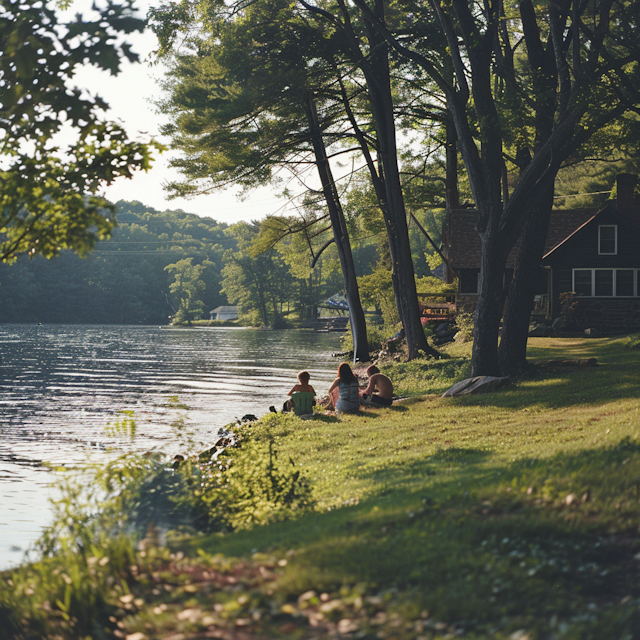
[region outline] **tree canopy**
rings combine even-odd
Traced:
[[[421,30],[398,29],[386,19],[384,0],[354,0],[354,4],[390,47],[429,76],[444,96],[453,121],[479,216],[478,229],[482,244],[481,286],[475,326],[473,360],[473,375],[501,373],[498,355],[498,329],[504,306],[503,274],[508,253],[522,234],[516,274],[510,289],[505,320],[503,364],[522,355],[532,298],[529,285],[533,266],[539,264],[549,221],[555,178],[562,164],[595,134],[630,111],[637,112],[640,105],[640,50],[637,37],[639,1],[589,0],[536,4],[529,0],[516,3],[493,0],[479,3],[457,0],[451,2],[412,0],[394,6],[394,10],[413,15]],[[437,35],[434,39],[422,38],[425,24]]]
[[[136,169],[148,170],[151,164],[151,151],[156,143],[131,140],[121,125],[106,118],[108,104],[101,98],[73,85],[75,71],[87,64],[117,75],[122,60],[137,61],[137,55],[121,37],[144,29],[144,21],[134,15],[132,0],[112,1],[97,9],[95,20],[84,20],[79,14],[73,21],[61,22],[55,7],[45,0],[0,0],[0,260],[11,262],[21,253],[51,257],[67,247],[85,255],[98,240],[107,237],[115,222],[111,205],[99,194],[101,188],[119,177],[130,177]]]

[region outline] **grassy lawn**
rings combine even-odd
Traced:
[[[254,440],[274,440],[280,459],[290,459],[312,483],[317,509],[286,521],[231,533],[174,539],[173,548],[131,552],[131,566],[104,588],[111,619],[102,632],[131,640],[218,638],[395,638],[624,639],[640,638],[640,352],[631,339],[537,339],[530,339],[529,353],[535,365],[531,373],[498,393],[443,400],[440,395],[468,367],[468,345],[453,345],[445,361],[398,364],[386,370],[408,399],[387,409],[365,410],[358,416],[316,416],[310,419],[269,415],[251,427]],[[548,366],[548,359],[598,358],[598,367]],[[37,567],[12,576],[23,590],[36,579]]]

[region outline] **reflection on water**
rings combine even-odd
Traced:
[[[72,464],[113,455],[110,450],[122,451],[120,443],[105,436],[105,426],[120,419],[120,411],[133,411],[138,427],[134,448],[143,451],[154,448],[173,453],[177,448],[170,425],[184,413],[199,442],[209,442],[220,427],[247,413],[263,415],[270,405],[280,405],[300,369],[309,369],[317,393],[324,394],[335,374],[336,364],[330,353],[339,349],[338,335],[303,331],[268,331],[228,328],[183,329],[128,326],[0,325],[0,554],[0,567],[20,559],[21,551],[36,535],[49,516],[47,509],[49,475],[41,463]],[[189,410],[177,409],[167,399],[175,395]]]

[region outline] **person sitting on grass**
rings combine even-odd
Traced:
[[[305,371],[302,371],[297,374],[298,384],[294,385],[287,395],[291,396],[293,393],[300,392],[310,392],[315,394],[314,388],[309,384],[310,376],[309,372]]]
[[[347,362],[339,365],[338,376],[330,387],[328,392],[332,402],[332,406],[338,414],[343,413],[356,413],[359,411],[360,399],[358,381]]]
[[[369,383],[366,389],[362,390],[362,399],[365,403],[377,406],[391,406],[393,397],[393,386],[391,380],[385,375],[381,373],[375,365],[371,365],[366,372],[369,379]]]
[[[298,384],[294,385],[287,395],[290,396],[295,393],[300,392],[307,392],[315,394],[314,388],[309,384],[310,376],[309,372],[305,371],[302,371],[297,374]],[[283,411],[289,411],[293,408],[290,400],[284,402]],[[315,404],[315,399],[312,403]]]

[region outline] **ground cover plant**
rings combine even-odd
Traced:
[[[394,364],[386,370],[412,396],[401,404],[338,418],[320,413],[309,419],[271,414],[236,431],[259,451],[277,450],[282,478],[307,478],[297,508],[275,507],[267,524],[227,525],[210,534],[184,529],[162,542],[153,526],[136,546],[132,536],[99,534],[60,548],[39,562],[4,574],[0,589],[0,634],[24,638],[122,637],[129,640],[219,638],[392,638],[629,639],[640,638],[640,395],[637,336],[623,339],[530,339],[531,371],[498,393],[449,399],[438,397],[450,380],[465,374],[465,345],[453,345],[444,360]],[[598,367],[567,366],[559,361],[597,357]]]

